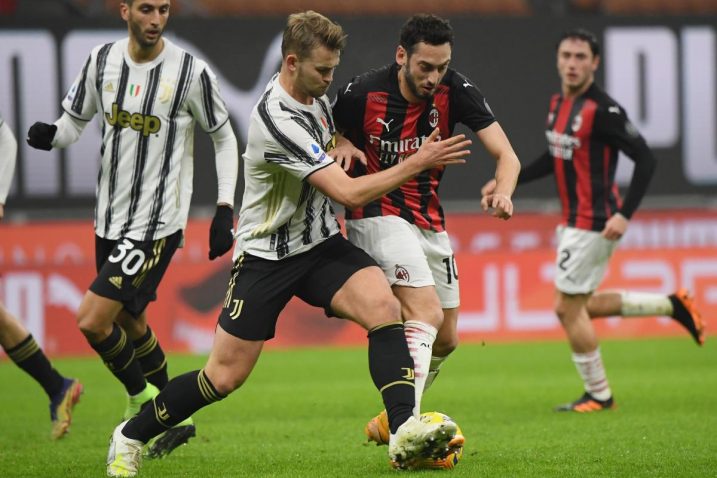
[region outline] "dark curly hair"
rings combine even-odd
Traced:
[[[595,34],[584,28],[575,28],[563,32],[556,44],[556,50],[558,49],[563,40],[570,38],[571,39],[579,39],[588,43],[592,52],[593,56],[600,56],[600,45]]]
[[[449,21],[432,14],[416,14],[409,18],[404,24],[401,30],[399,44],[411,55],[415,47],[418,43],[423,42],[432,45],[441,45],[448,42],[452,48],[454,39],[453,30]]]

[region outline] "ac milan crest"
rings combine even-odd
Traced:
[[[399,280],[406,281],[404,282],[409,282],[410,280],[410,276],[407,270],[407,269],[402,266],[396,264],[395,269],[395,277]]]
[[[439,119],[439,113],[438,111],[434,106],[429,113],[428,117],[429,125],[433,128],[434,128],[438,125]]]

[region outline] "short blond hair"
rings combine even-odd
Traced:
[[[346,44],[346,34],[341,26],[315,11],[310,10],[303,12],[291,14],[288,19],[283,35],[281,51],[284,58],[290,53],[294,53],[301,59],[310,56],[312,50],[319,46],[323,46],[330,50],[342,51]]]

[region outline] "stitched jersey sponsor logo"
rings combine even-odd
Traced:
[[[159,117],[152,115],[145,115],[138,113],[131,113],[127,111],[119,109],[118,103],[113,103],[112,108],[110,113],[105,113],[105,118],[109,125],[114,126],[118,126],[122,128],[130,128],[141,133],[146,137],[159,131],[161,127],[161,121]]]

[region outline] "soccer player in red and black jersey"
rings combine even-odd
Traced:
[[[699,345],[704,341],[703,324],[690,296],[684,288],[670,295],[618,291],[594,292],[603,278],[610,256],[627,229],[629,221],[641,202],[655,169],[656,161],[643,138],[628,118],[623,108],[594,83],[594,74],[599,65],[600,55],[599,45],[593,33],[583,29],[576,29],[564,33],[557,44],[557,67],[561,82],[561,92],[552,96],[546,127],[548,151],[523,169],[519,176],[519,184],[552,174],[555,179],[562,207],[563,219],[558,229],[558,247],[556,261],[556,312],[567,334],[572,350],[573,361],[584,383],[585,392],[577,401],[556,407],[558,411],[589,412],[613,408],[614,403],[603,365],[596,335],[590,319],[619,315],[627,317],[664,315],[673,317],[687,329]],[[636,164],[624,202],[620,197],[614,180],[619,151],[623,151]],[[483,193],[489,193],[495,186],[493,181],[483,187]]]
[[[364,152],[366,163],[353,162],[351,174],[357,176],[388,170],[416,152],[434,130],[438,129],[442,138],[450,138],[457,123],[462,123],[475,132],[487,150],[496,160],[496,188],[482,199],[482,205],[498,218],[509,219],[513,213],[512,196],[520,167],[517,157],[476,83],[449,67],[453,43],[453,31],[448,21],[433,15],[420,14],[410,17],[402,28],[394,63],[358,76],[340,88],[333,109],[336,127],[358,148]],[[414,362],[416,386],[416,414],[420,413],[420,399],[423,392],[433,381],[443,361],[458,346],[457,325],[459,301],[458,276],[438,192],[444,168],[440,167],[425,171],[401,187],[364,206],[346,211],[346,226],[349,240],[365,250],[379,263],[392,286],[392,290],[401,303],[406,335]],[[367,424],[366,432],[371,440],[384,443],[387,436],[384,412]],[[333,157],[340,158],[340,144]]]

